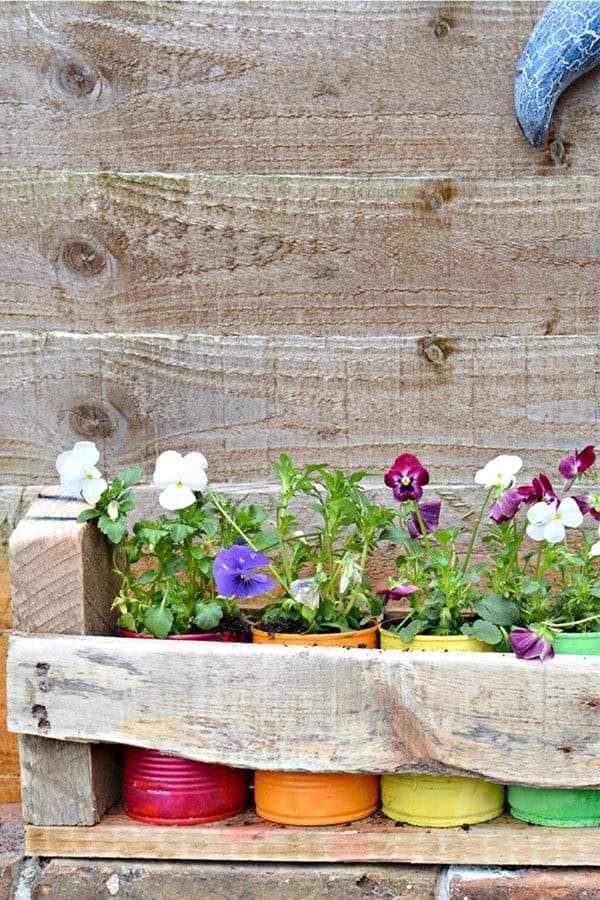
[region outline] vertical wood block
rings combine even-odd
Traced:
[[[33,505],[10,537],[9,552],[14,629],[24,633],[87,634],[104,635],[114,633],[114,616],[110,608],[118,589],[118,581],[112,570],[110,548],[93,524],[77,524],[76,519],[82,505],[76,498],[63,497],[52,491],[45,491]],[[94,825],[120,796],[120,776],[116,749],[87,743],[60,742],[40,737],[22,735],[20,739],[21,781],[24,819],[33,825]]]

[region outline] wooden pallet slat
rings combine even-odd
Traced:
[[[595,658],[559,657],[545,664],[517,660],[512,654],[406,653],[325,648],[180,643],[69,636],[13,637],[10,642],[8,725],[18,732],[62,740],[126,743],[202,760],[241,767],[295,771],[400,772],[465,775],[503,782],[555,787],[600,787],[600,666]]]
[[[301,828],[272,825],[249,813],[228,821],[207,826],[149,826],[129,820],[120,808],[115,808],[98,825],[87,829],[68,827],[27,827],[26,850],[30,855],[78,857],[274,862],[329,862],[457,864],[512,866],[599,866],[600,862],[598,851],[599,828],[571,829],[531,826],[507,816],[468,828],[429,829],[397,824],[381,816],[343,826]]]

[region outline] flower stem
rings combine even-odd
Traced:
[[[219,501],[214,494],[210,493],[210,497],[211,501],[218,510],[249,547],[255,552],[259,552],[251,540],[238,525]],[[290,587],[279,575],[273,566],[270,564],[266,567],[270,573],[287,595],[290,596]]]
[[[479,513],[474,526],[464,560],[462,570],[464,574],[467,569],[472,553],[477,535],[487,506],[490,498],[494,490],[494,486],[491,486],[486,493]]]

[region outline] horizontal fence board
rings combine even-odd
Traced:
[[[0,123],[2,164],[7,167],[132,168],[169,171],[341,173],[466,174],[514,175],[567,171],[599,173],[597,148],[600,125],[599,72],[576,84],[558,104],[548,145],[536,152],[527,143],[517,127],[513,105],[513,82],[517,58],[545,2],[422,3],[392,2],[332,2],[66,3],[3,4],[0,20],[0,75],[3,85]]]
[[[0,482],[11,484],[54,481],[56,454],[80,439],[96,440],[102,451],[104,470],[112,474],[123,465],[142,464],[150,478],[158,451],[200,449],[208,457],[210,479],[242,481],[270,476],[270,463],[283,449],[298,460],[324,461],[350,469],[367,467],[383,471],[403,449],[418,453],[436,481],[471,483],[475,471],[497,453],[509,448],[525,458],[524,476],[530,477],[541,467],[554,467],[563,451],[592,442],[598,403],[598,343],[596,337],[491,338],[487,339],[355,338],[322,339],[291,336],[278,339],[210,336],[26,334],[0,333],[0,418],[4,439],[0,454]]]
[[[403,863],[532,866],[600,866],[598,850],[599,830],[592,828],[573,829],[532,826],[507,816],[466,828],[424,828],[398,824],[380,815],[350,825],[303,828],[274,825],[258,818],[249,812],[226,822],[203,826],[148,826],[129,819],[117,806],[99,824],[89,828],[27,826],[26,831],[26,851],[29,855],[45,857],[214,860],[221,861],[351,863]]]
[[[559,787],[600,787],[600,668],[592,657],[558,657],[545,664],[518,660],[511,654],[410,653],[323,648],[208,644],[200,646],[153,641],[51,635],[11,638],[8,660],[8,725],[17,732],[65,741],[98,741],[142,746],[201,760],[243,767],[292,771],[422,772],[483,777],[500,782]]]
[[[0,318],[6,327],[40,330],[241,334],[372,335],[427,335],[598,334],[600,179],[587,177],[500,179],[323,178],[132,174],[6,173],[0,174]]]

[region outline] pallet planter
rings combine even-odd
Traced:
[[[117,743],[142,746],[202,761],[251,768],[315,772],[429,773],[473,776],[499,782],[539,786],[600,788],[600,663],[597,658],[559,657],[545,664],[520,661],[508,654],[408,653],[323,648],[127,641],[115,637],[110,604],[115,591],[107,547],[93,526],[76,524],[77,502],[45,495],[33,506],[10,540],[15,630],[8,658],[8,726],[20,735],[23,798],[28,852],[45,856],[85,856],[249,860],[413,862],[515,865],[599,865],[600,828],[570,831],[529,826],[506,817],[467,829],[432,830],[398,826],[379,815],[352,825],[304,829],[273,826],[248,813],[226,823],[171,828],[141,825],[126,818],[118,806],[120,795]]]

